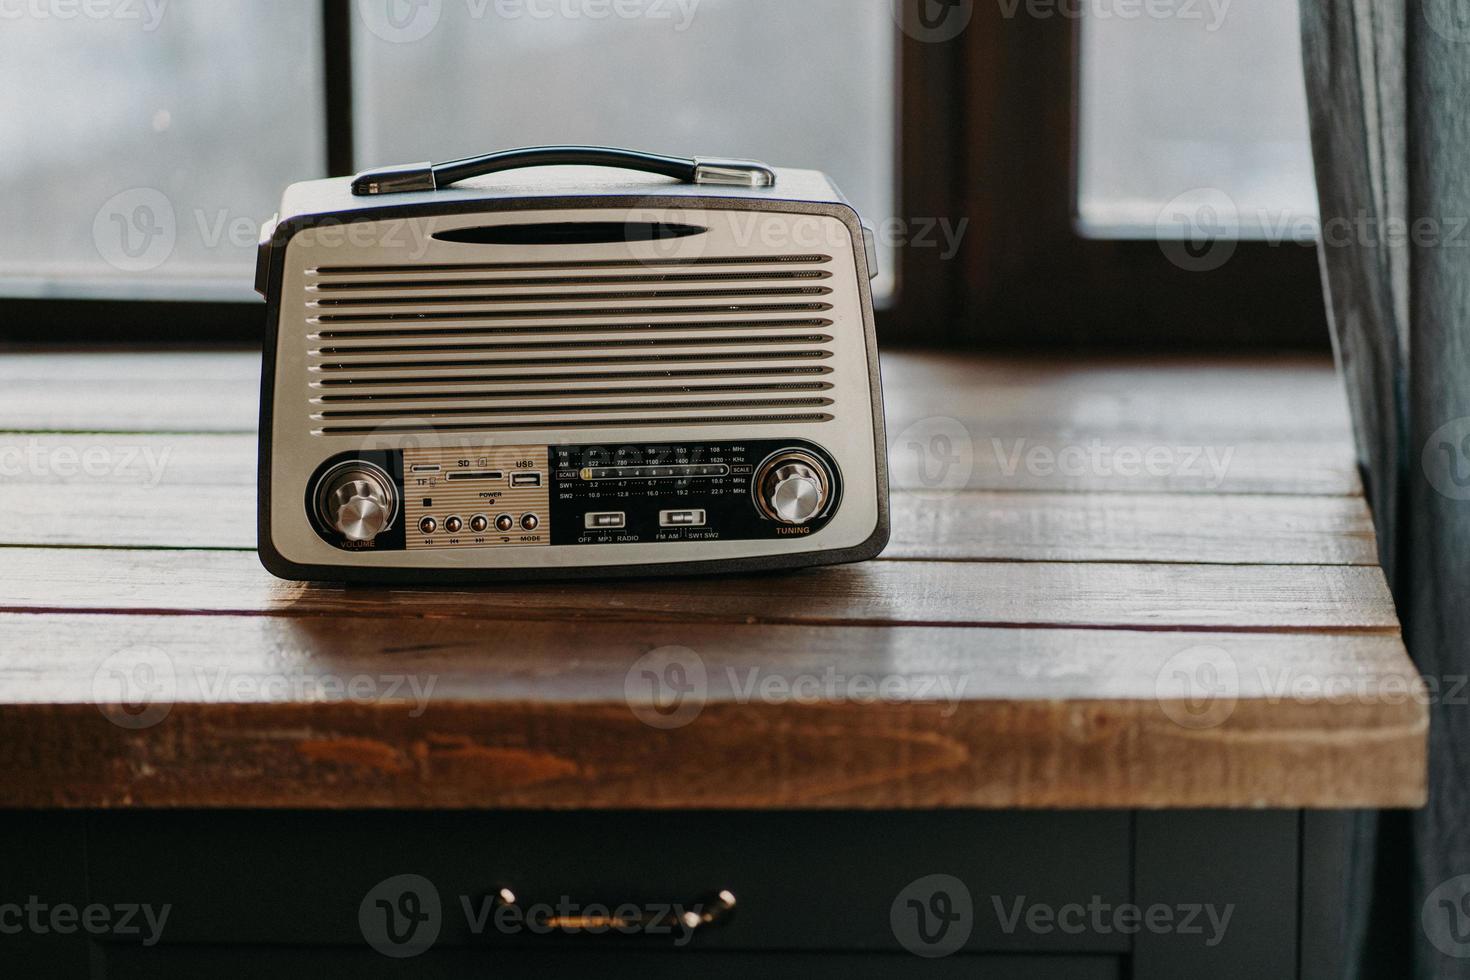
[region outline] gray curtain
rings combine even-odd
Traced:
[[[1348,389],[1364,477],[1410,652],[1431,688],[1430,803],[1422,812],[1362,815],[1346,865],[1349,900],[1342,927],[1349,977],[1470,977],[1470,706],[1464,679],[1470,668],[1470,228],[1470,0],[1301,0],[1304,57],[1322,228],[1319,246],[1336,353]]]

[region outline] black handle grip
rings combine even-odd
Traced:
[[[776,176],[770,168],[753,161],[682,158],[617,148],[586,146],[542,146],[515,149],[438,164],[424,163],[384,168],[360,173],[352,181],[352,191],[357,197],[415,191],[433,191],[473,177],[530,167],[571,165],[615,168],[661,175],[685,182],[757,187],[772,186]]]

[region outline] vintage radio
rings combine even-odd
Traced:
[[[260,420],[259,551],[268,570],[287,579],[426,583],[785,568],[865,559],[877,555],[889,537],[885,442],[869,280],[876,266],[871,236],[825,175],[746,162],[684,159],[593,147],[541,147],[294,184],[260,246],[256,286],[268,300]]]

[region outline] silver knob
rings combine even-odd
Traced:
[[[350,542],[370,542],[391,525],[397,510],[397,494],[390,478],[378,467],[369,462],[345,464],[329,472],[322,480],[317,497],[320,516],[326,524],[334,529]]]
[[[814,457],[806,453],[794,451],[777,455],[762,466],[755,485],[757,504],[766,516],[781,523],[795,525],[805,524],[821,514],[831,495],[830,477],[825,466]]]

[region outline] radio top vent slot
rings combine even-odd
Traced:
[[[508,224],[461,228],[433,233],[432,238],[445,242],[480,245],[536,246],[541,245],[584,245],[644,242],[690,237],[706,233],[707,228],[684,224],[641,222],[557,222],[549,223]]]

